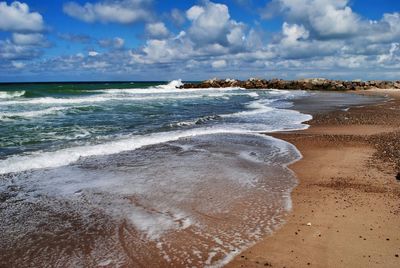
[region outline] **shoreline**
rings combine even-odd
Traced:
[[[288,167],[298,176],[299,184],[292,192],[293,210],[289,213],[283,226],[271,236],[267,236],[235,258],[225,267],[383,267],[399,267],[400,263],[400,184],[395,178],[400,166],[400,159],[398,153],[400,149],[400,117],[396,113],[400,108],[400,90],[376,90],[362,91],[362,94],[388,94],[391,99],[382,103],[351,108],[346,111],[341,110],[313,115],[313,119],[306,123],[311,124],[309,129],[290,132],[267,133],[269,135],[284,140],[294,145],[304,157]]]

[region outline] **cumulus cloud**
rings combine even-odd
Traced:
[[[207,1],[202,5],[196,5],[186,10],[186,16],[190,23],[187,29],[175,36],[163,39],[151,39],[147,41],[142,50],[131,52],[132,62],[146,64],[188,62],[186,66],[193,68],[197,66],[211,66],[215,69],[220,69],[227,66],[227,56],[233,66],[247,65],[259,67],[265,67],[265,62],[315,57],[335,54],[344,45],[340,42],[329,43],[323,40],[311,40],[309,31],[304,25],[285,22],[282,26],[282,32],[276,36],[275,41],[268,44],[263,42],[261,30],[250,29],[243,23],[231,19],[228,6]]]
[[[211,65],[214,69],[218,69],[223,68],[227,66],[227,64],[226,60],[220,59],[222,60],[217,60],[212,62]]]
[[[387,65],[389,64],[391,65],[395,63],[399,63],[400,61],[400,44],[398,43],[392,43],[389,50],[386,54],[382,54],[377,56],[377,61],[379,64],[383,64]]]
[[[12,60],[31,60],[41,55],[41,51],[36,47],[21,45],[16,44],[9,40],[0,40],[0,59],[3,60],[7,61]]]
[[[163,38],[167,37],[169,34],[169,32],[167,28],[163,22],[156,22],[154,23],[148,23],[146,26],[146,31],[148,35],[152,38],[160,39]]]
[[[359,29],[359,25],[360,17],[352,11],[348,4],[349,0],[273,0],[262,11],[261,17],[268,18],[275,14],[283,13],[289,22],[303,24],[318,37],[323,38],[332,38],[352,35],[357,33]]]
[[[15,44],[20,45],[33,45],[40,46],[44,44],[45,43],[43,35],[38,33],[29,34],[13,33],[12,35],[12,39]]]
[[[396,12],[396,13],[384,13],[382,19],[378,21],[368,21],[368,23],[365,23],[362,32],[366,38],[370,42],[385,42],[383,43],[392,42],[396,42],[400,40],[400,13]]]
[[[42,55],[44,47],[48,47],[50,45],[43,34],[45,26],[42,15],[37,12],[32,12],[27,4],[18,1],[14,1],[8,5],[7,2],[0,2],[0,30],[10,32],[11,37],[4,40],[0,40],[0,61],[15,69],[22,69],[26,64],[22,61],[31,61]]]
[[[264,42],[262,30],[250,28],[243,23],[233,20],[226,5],[206,1],[199,5],[194,5],[185,12],[189,25],[176,36],[148,40],[141,50],[131,50],[130,55],[130,63],[135,64],[139,63],[152,68],[156,66],[174,66],[175,70],[179,68],[201,71],[209,66],[221,73],[229,65],[231,71],[244,69],[256,71],[287,70],[288,73],[298,71],[305,72],[309,69],[319,68],[319,70],[340,69],[347,69],[358,70],[368,65],[377,67],[378,61],[395,62],[397,53],[390,46],[365,40],[368,34],[362,38],[342,25],[335,25],[328,29],[321,29],[330,27],[327,23],[332,17],[317,23],[312,21],[299,10],[292,10],[292,16],[283,24],[280,32],[274,34],[268,42]],[[324,0],[326,4],[333,4],[325,9],[327,13],[332,8],[343,13],[338,17],[344,18],[348,15],[356,20],[354,27],[360,29],[368,24],[375,24],[376,29],[381,28],[392,36],[397,30],[396,24],[397,16],[386,14],[382,20],[377,22],[368,22],[347,9],[347,1],[336,1]],[[394,40],[382,35],[381,39]],[[292,0],[292,4],[301,0]],[[315,0],[317,2],[322,4],[322,0]],[[368,31],[373,31],[369,27]]]
[[[202,45],[212,43],[227,44],[227,36],[229,28],[230,16],[226,5],[208,2],[203,6],[194,6],[186,12],[188,18],[191,22],[191,26],[188,31],[188,32],[193,40]]]
[[[212,72],[217,72],[221,76],[232,76],[245,78],[249,76],[276,77],[290,78],[297,77],[322,76],[337,78],[345,78],[349,76],[386,78],[397,74],[400,67],[400,13],[383,14],[381,19],[374,21],[365,19],[352,10],[347,0],[275,0],[265,9],[271,12],[265,16],[270,17],[277,14],[283,16],[283,22],[280,29],[272,33],[267,31],[259,24],[248,25],[232,18],[227,5],[204,0],[184,11],[177,10],[168,12],[165,16],[173,19],[173,23],[180,26],[168,29],[164,23],[153,18],[129,19],[115,18],[103,15],[108,13],[98,11],[110,6],[113,11],[119,6],[136,3],[138,8],[150,12],[146,5],[151,1],[104,0],[93,3],[77,4],[78,8],[74,16],[88,22],[111,22],[128,23],[146,19],[143,37],[147,38],[140,47],[129,48],[120,37],[97,40],[88,38],[104,48],[99,54],[97,47],[91,47],[87,53],[82,53],[50,59],[25,66],[39,71],[74,73],[81,75],[98,70],[110,74],[127,74],[129,78],[133,73],[136,78],[147,79],[155,73],[160,75],[159,79],[171,79],[171,76],[194,79],[200,79],[212,76]],[[40,38],[40,33],[15,32],[10,40],[0,41],[0,59],[8,59],[8,66],[12,66],[12,62],[21,63],[40,52],[34,45]],[[67,40],[86,40],[71,34],[61,37]]]
[[[29,6],[25,3],[14,1],[9,5],[5,2],[0,2],[0,30],[6,31],[17,32],[38,32],[44,30],[44,24],[42,16],[36,12],[31,12]]]
[[[282,28],[282,32],[284,36],[282,40],[283,43],[292,44],[293,44],[297,43],[299,39],[307,39],[309,36],[309,31],[305,29],[306,28],[302,25],[296,25],[298,24],[289,25],[288,23],[284,22]]]
[[[114,1],[108,0],[104,0],[99,2],[93,3],[88,2],[83,5],[76,2],[69,2],[63,5],[63,10],[67,15],[80,20],[91,23],[95,22],[110,23],[118,23],[127,24],[149,19],[151,16],[149,5],[151,4],[152,0],[118,0]]]
[[[152,33],[142,49],[132,52],[132,62],[148,64],[189,61],[199,59],[202,61],[211,61],[207,65],[209,66],[216,57],[242,52],[249,48],[256,41],[253,30],[249,40],[246,38],[248,34],[244,24],[231,19],[228,8],[228,6],[207,1],[200,5],[194,5],[186,11],[186,16],[189,22],[188,27],[175,36],[168,34],[164,24],[156,23],[146,25],[146,31]],[[189,66],[194,66],[193,61]]]
[[[288,23],[302,25],[309,33],[310,39],[319,40],[332,40],[339,39],[347,42],[347,47],[352,46],[354,51],[358,49],[363,50],[372,43],[376,44],[381,43],[391,43],[400,41],[400,13],[385,13],[380,20],[368,20],[356,13],[351,9],[349,0],[272,0],[261,11],[261,17],[267,19],[277,15],[283,15],[285,19]]]

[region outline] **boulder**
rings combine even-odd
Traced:
[[[240,87],[248,89],[291,89],[314,90],[331,90],[335,91],[354,90],[363,90],[371,88],[400,88],[400,81],[393,82],[391,81],[366,81],[356,80],[350,81],[330,80],[323,78],[312,78],[296,80],[287,80],[275,79],[267,80],[255,78],[251,78],[245,81],[242,81],[234,79],[228,79],[220,80],[216,78],[206,80],[200,83],[188,83],[179,87],[182,88],[208,88],[212,87],[216,88],[231,87]]]

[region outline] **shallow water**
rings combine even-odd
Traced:
[[[47,262],[64,266],[73,263],[78,266],[95,265],[105,262],[115,265],[137,264],[159,266],[171,265],[200,266],[223,263],[264,235],[271,232],[282,223],[282,217],[290,208],[290,192],[296,183],[294,176],[285,166],[300,156],[291,144],[264,136],[240,134],[220,134],[199,136],[113,155],[81,159],[72,165],[46,170],[39,170],[3,178],[2,185],[3,200],[0,211],[2,240],[2,258],[15,261],[19,266],[28,263],[40,266]],[[22,260],[20,254],[21,249],[25,254]]]
[[[144,85],[133,88],[116,88],[112,84],[76,88],[53,91],[47,88],[40,96],[37,85],[32,89],[17,88],[0,95],[1,126],[0,169],[0,266],[37,267],[116,266],[163,267],[222,266],[234,256],[283,224],[285,215],[291,208],[290,192],[297,183],[294,174],[285,166],[301,157],[295,147],[283,141],[257,133],[267,131],[302,129],[308,126],[301,123],[312,117],[290,109],[293,101],[311,97],[314,93],[299,91],[252,91],[235,88],[183,90],[174,88],[180,81],[175,81],[168,85]],[[353,103],[359,103],[370,100],[362,97]]]

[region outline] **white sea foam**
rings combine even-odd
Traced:
[[[156,240],[165,232],[172,229],[175,230],[183,230],[187,228],[192,224],[189,216],[180,211],[171,211],[171,207],[163,213],[158,211],[157,213],[151,213],[147,210],[140,207],[132,207],[130,210],[131,215],[130,219],[137,229],[146,234],[147,238],[152,240]]]
[[[25,93],[25,91],[0,91],[0,99],[7,99],[19,97],[23,96]]]
[[[53,114],[60,111],[68,109],[68,107],[52,107],[50,108],[49,108],[41,110],[30,111],[22,112],[17,112],[11,113],[13,112],[5,113],[1,113],[0,111],[0,119],[16,117],[23,117],[28,118],[41,116],[51,114]]]
[[[264,131],[272,131],[300,129],[307,126],[300,123],[309,120],[311,116],[302,114],[296,111],[284,110],[279,110],[284,119],[288,121],[286,125],[282,122],[278,124],[267,125],[262,122],[255,121],[227,124],[220,127],[207,127],[176,131],[169,132],[127,137],[101,144],[67,148],[52,152],[36,152],[29,155],[18,155],[10,157],[0,162],[0,174],[23,171],[33,169],[56,167],[70,164],[76,162],[80,157],[84,157],[100,155],[108,155],[136,149],[144,146],[176,140],[185,137],[210,134],[225,133],[244,133]],[[254,120],[254,115],[261,115],[276,111],[276,109],[268,106],[271,100],[256,100],[247,105],[253,110],[240,112],[221,116],[226,118],[233,117],[247,118]],[[190,125],[194,122],[182,122],[182,125]],[[183,96],[175,96],[179,98]]]
[[[98,92],[110,93],[127,94],[159,94],[180,93],[204,92],[214,91],[221,92],[240,90],[244,88],[237,87],[215,88],[192,88],[184,89],[178,88],[183,84],[181,80],[178,80],[174,80],[165,85],[160,85],[152,87],[146,88],[137,88],[115,89],[106,89],[98,90]],[[254,95],[257,93],[253,92],[252,94]]]
[[[182,80],[180,79],[176,80],[173,80],[166,85],[162,85],[156,86],[156,88],[165,89],[177,88],[183,85]]]
[[[143,94],[163,94],[178,93],[185,94],[183,93],[204,92],[216,91],[219,92],[226,92],[238,90],[242,89],[237,87],[221,88],[195,88],[191,89],[169,88],[165,88],[151,87],[149,88],[138,88],[116,89],[109,89],[99,90],[98,92],[108,93],[113,94],[136,94],[134,95]]]
[[[247,109],[248,108],[252,110],[238,112],[236,113],[224,115],[221,116],[223,117],[240,117],[258,114],[271,112],[271,111],[275,110],[274,108],[267,106],[270,102],[269,100],[256,100],[258,101],[254,101],[247,105]]]
[[[112,101],[141,101],[162,100],[185,99],[190,99],[212,97],[216,98],[219,97],[245,95],[254,96],[253,92],[231,93],[220,92],[214,93],[206,93],[200,94],[200,92],[196,94],[184,94],[180,95],[176,94],[168,94],[162,95],[157,94],[153,95],[141,96],[131,95],[133,96],[127,96],[115,94],[107,94],[77,98],[56,98],[50,97],[38,98],[23,100],[13,100],[2,102],[0,102],[0,105],[16,105],[39,104],[54,104],[61,105],[89,103],[94,103]]]
[[[241,124],[232,126],[220,127],[199,128],[186,130],[155,133],[146,135],[134,136],[108,142],[102,144],[81,146],[68,148],[52,152],[36,152],[29,155],[18,155],[10,157],[0,161],[0,174],[25,171],[33,169],[50,168],[64,166],[75,162],[82,157],[96,156],[101,155],[109,155],[119,153],[125,151],[135,150],[144,146],[163,143],[180,139],[181,138],[188,137],[211,134],[228,133],[234,133],[241,134],[261,131],[260,129],[252,130],[246,129],[247,125],[243,124],[244,128],[240,128]],[[300,124],[305,118],[301,115],[297,123],[292,121],[293,129],[302,129],[308,126]],[[276,131],[281,129],[268,129],[267,125],[263,131]]]
[[[231,132],[229,129],[203,128],[205,129],[194,129],[183,131],[165,132],[139,136],[133,136],[129,138],[121,139],[101,144],[67,148],[52,152],[36,152],[30,155],[13,156],[1,161],[0,162],[0,174],[23,171],[27,170],[45,168],[57,167],[67,165],[76,162],[79,158],[84,157],[100,155],[107,155],[119,153],[125,151],[134,150],[144,146],[162,143],[170,141],[177,140],[181,138],[199,135],[212,134]],[[245,131],[241,130],[238,132],[242,133]]]
[[[182,121],[168,124],[169,127],[179,127],[190,126],[199,125],[207,122],[216,120],[221,118],[223,116],[215,115],[211,115],[207,116],[201,117],[191,121]]]
[[[73,98],[55,98],[51,97],[35,98],[23,100],[14,100],[3,102],[0,103],[0,105],[16,105],[37,104],[56,104],[60,105],[65,104],[73,104],[88,103],[103,102],[112,99],[112,97],[98,96],[89,96],[91,97]]]
[[[174,80],[165,85],[161,85],[153,87],[145,88],[121,89],[111,89],[97,90],[93,91],[101,94],[79,97],[60,98],[46,97],[16,100],[15,97],[19,97],[24,95],[26,91],[14,91],[12,92],[0,91],[0,99],[4,99],[4,102],[0,102],[0,105],[25,105],[29,104],[58,105],[69,105],[85,103],[94,103],[112,101],[141,101],[175,99],[186,99],[210,97],[218,98],[219,97],[225,98],[232,96],[247,95],[256,99],[259,95],[255,92],[230,92],[241,90],[239,87],[219,88],[206,88],[184,89],[179,88],[182,84],[182,80]]]

